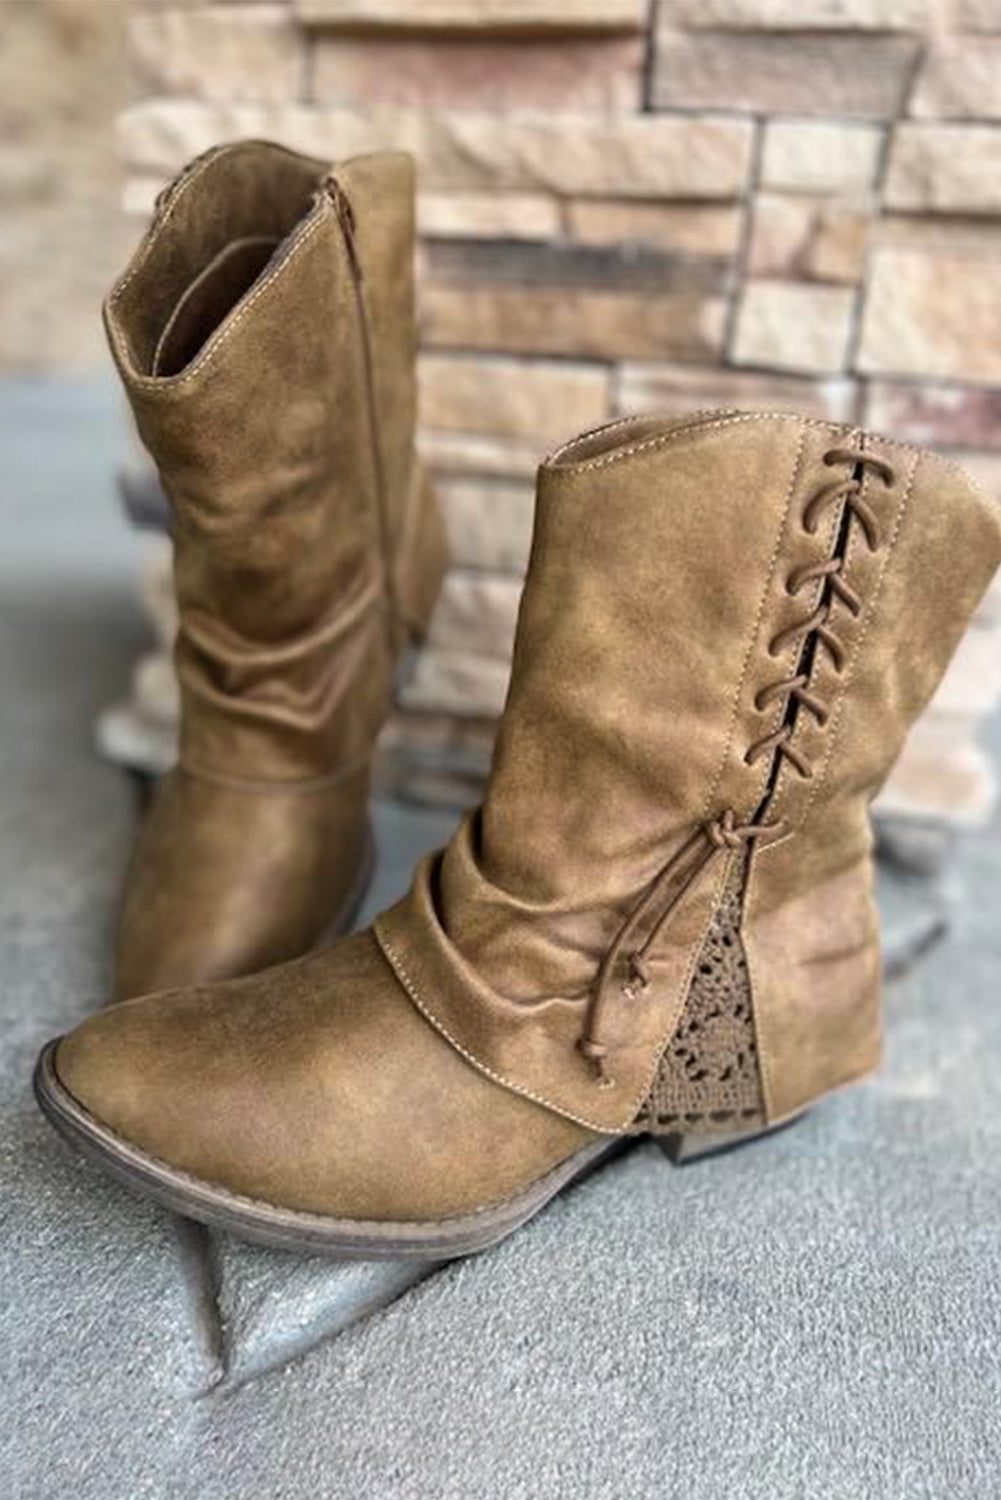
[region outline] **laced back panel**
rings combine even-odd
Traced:
[[[698,961],[678,1025],[662,1057],[651,1089],[635,1125],[654,1134],[674,1134],[680,1129],[700,1134],[764,1124],[764,1111],[755,1040],[749,974],[740,931],[743,893],[748,859],[746,851],[732,860],[730,872]]]

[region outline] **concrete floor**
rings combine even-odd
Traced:
[[[102,1000],[115,895],[133,827],[133,789],[90,750],[93,711],[120,693],[144,634],[129,584],[140,543],[122,528],[108,478],[120,438],[117,410],[106,388],[0,386],[0,1016],[0,1476],[11,1500],[560,1500],[967,1500],[992,1500],[1001,1489],[1001,823],[964,846],[957,876],[965,893],[952,937],[888,992],[888,1062],[879,1079],[835,1099],[771,1142],[678,1173],[643,1146],[567,1195],[495,1252],[434,1272],[408,1292],[396,1272],[334,1266],[212,1241],[120,1191],[74,1159],[38,1117],[28,1082],[37,1046]],[[404,883],[415,853],[441,839],[446,819],[382,807],[378,903]]]

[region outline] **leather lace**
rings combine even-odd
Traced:
[[[843,553],[796,569],[788,577],[785,590],[793,598],[811,583],[823,580],[826,584],[820,601],[810,615],[781,629],[769,643],[768,654],[776,658],[795,639],[812,637],[826,650],[838,675],[844,670],[846,652],[841,641],[830,625],[834,603],[842,604],[854,618],[862,612],[862,599],[843,575],[845,557]],[[891,465],[871,453],[847,448],[833,448],[823,455],[825,465],[852,464],[852,474],[823,486],[808,503],[803,515],[804,530],[815,535],[824,513],[844,500],[846,525],[858,522],[870,553],[878,549],[880,538],[877,516],[865,498],[859,470],[871,469],[889,486],[896,476]],[[825,705],[809,690],[809,672],[800,665],[793,675],[765,686],[755,700],[756,710],[763,711],[773,703],[782,702],[785,710],[778,727],[749,746],[744,758],[749,766],[770,752],[790,762],[802,778],[810,779],[814,773],[802,752],[792,743],[796,725],[788,710],[791,701],[809,713],[821,728],[828,722],[829,713]]]
[[[638,904],[623,924],[603,959],[591,997],[584,1031],[578,1045],[581,1052],[594,1066],[599,1081],[606,1087],[614,1086],[614,1079],[607,1073],[606,1062],[609,1048],[601,1039],[601,1026],[613,980],[624,954],[628,978],[622,992],[631,999],[650,984],[649,953],[668,920],[698,879],[722,852],[738,849],[753,841],[781,837],[786,830],[781,823],[760,823],[738,824],[734,812],[728,809],[719,818],[703,824],[671,858],[654,879]],[[679,883],[643,941],[634,947],[629,947],[647,915],[656,907],[679,876]]]
[[[889,487],[896,478],[892,466],[872,453],[841,447],[828,450],[823,457],[825,465],[851,464],[851,475],[824,485],[809,501],[802,516],[804,530],[815,535],[826,511],[844,501],[842,544],[833,557],[792,570],[785,585],[792,598],[813,582],[824,582],[819,603],[809,615],[781,629],[769,642],[768,654],[776,658],[791,642],[802,638],[804,645],[795,674],[765,686],[754,700],[758,712],[779,701],[785,706],[781,724],[748,748],[744,759],[749,766],[771,751],[808,780],[814,774],[804,754],[792,743],[799,708],[806,710],[822,728],[828,722],[829,710],[810,689],[812,659],[806,647],[811,638],[826,649],[838,674],[844,670],[847,651],[831,625],[833,606],[838,603],[858,618],[864,602],[843,574],[849,529],[854,522],[860,527],[870,553],[881,545],[878,518],[863,494],[863,472],[870,469]],[[689,891],[720,854],[784,837],[787,826],[781,821],[765,822],[760,809],[755,821],[739,823],[735,812],[731,808],[699,827],[662,868],[620,928],[599,967],[578,1048],[592,1064],[601,1087],[616,1085],[607,1067],[610,1045],[602,1039],[603,1022],[615,976],[624,968],[625,974],[620,993],[632,1000],[651,983],[649,954],[656,940]],[[646,919],[678,882],[642,942],[635,941]]]

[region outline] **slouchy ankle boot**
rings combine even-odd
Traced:
[[[161,197],[148,232],[104,308],[109,340],[142,437],[158,466],[170,503],[180,627],[176,653],[182,698],[179,766],[160,788],[132,859],[117,938],[116,997],[252,971],[298,955],[348,925],[365,887],[371,859],[368,805],[372,744],[388,710],[395,665],[409,633],[421,632],[437,595],[445,556],[439,516],[414,457],[413,171],[409,158],[391,153],[356,159],[336,168],[261,141],[221,147],[194,162]]]
[[[42,1105],[59,1128],[109,1170],[187,1214],[272,1243],[345,1255],[460,1255],[504,1236],[627,1134],[652,1133],[676,1156],[765,1131],[875,1068],[880,1057],[879,954],[866,809],[940,677],[1001,556],[1001,512],[951,463],[845,427],[782,416],[721,413],[683,420],[617,423],[562,448],[541,469],[533,550],[519,621],[512,680],[486,799],[444,850],[419,866],[409,895],[365,931],[324,952],[249,979],[153,997],[98,1015],[42,1054],[36,1080]]]

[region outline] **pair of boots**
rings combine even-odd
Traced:
[[[160,794],[132,871],[119,948],[118,992],[173,988],[107,1009],[43,1051],[35,1078],[39,1101],[57,1127],[104,1168],[184,1214],[272,1244],[345,1256],[455,1256],[507,1235],[626,1135],[650,1134],[675,1158],[762,1133],[876,1067],[880,1055],[879,954],[867,812],[1001,558],[1001,514],[952,463],[841,424],[732,411],[616,422],[561,447],[540,467],[534,541],[518,626],[511,684],[484,803],[415,874],[410,893],[365,931],[248,977],[227,979],[306,951],[348,922],[366,871],[368,766],[401,646],[428,619],[444,561],[438,517],[413,455],[412,182],[405,159],[374,156],[333,169],[265,144],[241,144],[202,157],[162,198],[150,232],[108,305],[109,334],[140,425],[173,502],[184,714],[180,766]]]

